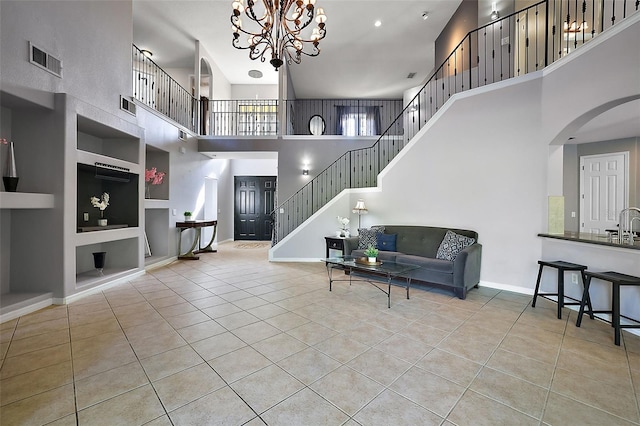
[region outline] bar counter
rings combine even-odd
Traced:
[[[617,236],[614,236],[612,240],[609,236],[601,234],[584,233],[576,232],[566,231],[561,234],[549,234],[541,233],[537,235],[540,237],[558,239],[568,241],[572,241],[591,244],[634,250],[640,250],[640,238],[636,237],[633,245],[627,243],[621,244],[616,241]]]

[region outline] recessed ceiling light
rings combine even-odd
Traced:
[[[263,77],[263,73],[261,71],[253,69],[248,72],[248,74],[250,77],[258,79]]]
[[[429,16],[428,12],[424,11],[426,12],[423,12],[422,17],[423,20],[427,20]]]
[[[380,20],[376,20],[378,21],[375,21],[374,25],[376,26],[374,27],[379,27],[383,24],[382,23]]]

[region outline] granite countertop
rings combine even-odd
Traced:
[[[608,235],[565,231],[564,233],[552,234],[541,233],[537,235],[540,237],[549,238],[593,244],[628,249],[640,250],[640,238],[636,236],[634,245],[626,244],[628,243],[622,244],[618,243],[615,235],[612,240]]]

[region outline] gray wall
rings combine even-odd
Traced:
[[[564,146],[564,175],[563,186],[565,201],[565,229],[568,231],[579,231],[580,220],[579,222],[580,202],[579,193],[580,159],[581,156],[603,154],[629,151],[629,206],[637,206],[640,202],[640,175],[638,172],[638,161],[640,153],[640,136],[633,138]],[[576,211],[576,218],[571,218],[571,211]]]
[[[120,95],[132,95],[131,51],[133,26],[131,1],[15,1],[1,0],[0,49],[2,59],[0,63],[1,83],[29,87],[53,93],[67,93],[128,120],[132,117],[118,108]],[[63,61],[63,78],[58,77],[29,63],[28,41]]]
[[[234,139],[207,137],[200,137],[199,142],[199,152],[225,152],[229,153],[242,152],[268,152],[277,153],[278,161],[278,203],[283,202],[311,180],[315,176],[326,168],[347,151],[372,146],[377,138],[350,138],[346,140],[342,138],[302,138],[288,137],[284,138],[240,139]],[[305,160],[309,165],[310,175],[303,176],[302,171]]]

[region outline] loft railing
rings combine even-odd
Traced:
[[[197,103],[192,95],[141,51],[138,47],[132,44],[133,90],[133,95],[135,99],[163,114],[179,124],[192,131],[197,131]]]
[[[295,100],[285,100],[284,105],[286,116],[284,133],[290,135],[311,135],[311,117],[319,117],[316,130],[323,132],[314,134],[354,136],[378,136],[393,123],[403,107],[401,99],[297,99]],[[390,129],[395,134],[402,134],[402,122],[395,127]]]
[[[328,135],[363,136],[378,136],[393,122],[402,110],[402,100],[370,99],[308,99],[284,100],[281,107],[276,99],[250,100],[201,100],[201,109],[206,119],[202,134],[218,136],[259,136],[284,134],[289,135],[311,135],[310,119],[318,115],[319,134]],[[285,108],[284,128],[279,128],[281,108]],[[398,122],[393,130],[395,134],[403,134],[402,123]]]
[[[250,99],[248,100],[203,100],[200,105],[206,120],[202,134],[218,136],[265,136],[278,134],[278,99]]]
[[[375,143],[371,147],[347,152],[276,208],[273,243],[280,241],[344,189],[376,186],[378,174],[424,126],[431,118],[454,94],[536,71],[567,55],[605,30],[639,10],[640,0],[545,0],[469,32],[420,89]],[[400,138],[394,131],[402,122],[403,134]]]

